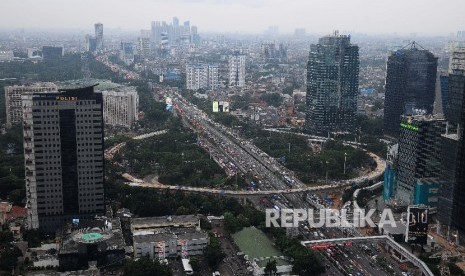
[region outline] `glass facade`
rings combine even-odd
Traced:
[[[320,38],[319,43],[311,45],[307,67],[306,129],[309,133],[326,136],[332,132],[349,132],[353,131],[357,106],[358,83],[359,61],[359,47],[350,43],[350,36],[347,36],[335,34],[334,36],[328,36]]]
[[[400,131],[399,125],[401,115],[413,115],[417,113],[417,110],[424,110],[428,115],[433,112],[438,59],[430,52],[426,50],[419,50],[413,42],[411,49],[401,49],[394,52],[388,57],[387,66],[384,118],[384,128],[385,134],[398,138]]]
[[[398,157],[396,172],[395,197],[400,203],[409,204],[413,204],[415,200],[415,189],[418,179],[436,177],[440,177],[442,169],[441,164],[441,135],[445,129],[445,120],[428,116],[401,116],[401,124],[406,126],[400,128],[399,146]]]

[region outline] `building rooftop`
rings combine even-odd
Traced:
[[[64,90],[80,88],[89,86],[93,86],[95,85],[96,90],[105,90],[117,88],[123,86],[120,84],[114,83],[108,80],[96,79],[90,79],[88,80],[81,79],[77,80],[70,80],[66,81],[56,82],[56,86],[57,85],[59,90]]]
[[[142,229],[147,229],[165,227],[179,227],[193,225],[197,225],[199,222],[199,218],[195,215],[184,215],[180,216],[168,216],[156,217],[134,218],[131,219],[131,227],[133,230]]]
[[[142,243],[153,242],[166,241],[174,239],[187,240],[193,240],[206,239],[208,238],[208,234],[204,232],[193,229],[179,228],[165,228],[164,230],[157,232],[146,231],[137,233],[133,235],[133,239],[134,243]]]
[[[78,253],[80,246],[84,246],[87,244],[97,244],[98,250],[100,252],[112,250],[124,250],[125,244],[121,228],[121,223],[119,218],[108,220],[95,220],[84,223],[70,232],[64,234],[60,247],[59,254],[69,254]]]

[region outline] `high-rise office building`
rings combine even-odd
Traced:
[[[455,242],[465,245],[465,213],[463,212],[465,199],[465,178],[464,171],[465,161],[464,157],[465,153],[464,136],[463,130],[465,126],[465,68],[460,66],[461,61],[464,57],[462,51],[454,51],[451,58],[451,64],[460,65],[450,67],[448,78],[448,92],[447,103],[445,107],[445,114],[447,122],[446,132],[442,135],[443,143],[443,170],[441,192],[439,197],[438,216],[439,225],[444,226],[448,229],[443,232],[441,228],[437,228],[448,238],[455,234]]]
[[[459,143],[458,144],[458,153],[456,165],[456,183],[454,187],[453,193],[452,218],[452,226],[458,230],[457,235],[457,242],[463,246],[465,243],[465,168],[465,133],[464,129],[465,125],[465,100],[462,106],[462,113]]]
[[[23,126],[27,209],[28,228],[33,229],[40,229],[45,232],[54,232],[66,221],[73,219],[87,218],[104,212],[104,184],[103,135],[102,97],[101,93],[94,92],[93,86],[83,88],[69,89],[45,93],[30,93],[22,96],[23,112]]]
[[[103,101],[103,113],[104,121],[105,125],[114,126],[120,126],[124,127],[129,128],[133,127],[136,120],[138,116],[139,98],[137,92],[134,88],[126,88],[125,88],[113,90],[114,91],[102,91]]]
[[[59,46],[43,46],[42,49],[42,58],[45,60],[54,60],[59,59],[63,56],[64,52],[64,51],[63,47]]]
[[[103,51],[103,24],[101,23],[97,23],[94,25],[95,29],[96,49],[98,51]]]
[[[244,87],[245,85],[245,67],[246,57],[238,52],[233,53],[235,54],[229,56],[229,86],[232,87]]]
[[[441,117],[415,115],[417,116],[401,116],[398,155],[394,191],[396,200],[401,204],[409,205],[410,204],[416,204],[415,200],[416,196],[415,191],[418,182],[423,182],[422,179],[429,178],[437,178],[441,176],[442,169],[441,164],[441,135],[445,129],[445,120]]]
[[[92,52],[96,51],[97,47],[97,45],[96,38],[91,36],[92,35],[87,34],[85,37],[85,51]]]
[[[186,65],[186,88],[190,90],[207,89],[217,89],[219,86],[219,67],[216,65]]]
[[[136,46],[131,42],[121,42],[119,56],[122,61],[128,65],[134,63],[135,54]]]
[[[417,44],[413,42],[410,47],[395,51],[389,55],[387,63],[386,89],[385,94],[384,121],[384,128],[385,134],[395,137],[398,137],[400,130],[400,119],[401,115],[411,115],[418,114],[419,110],[423,110],[423,113],[432,114],[434,105],[435,95],[435,88],[438,59],[429,50],[419,49]]]
[[[57,91],[57,86],[52,83],[36,83],[31,85],[23,86],[9,86],[5,87],[5,96],[6,118],[6,127],[8,128],[21,122],[23,118],[22,111],[22,104],[21,95],[29,93],[39,93],[53,91]]]
[[[148,57],[150,54],[151,50],[150,39],[146,37],[139,37],[138,40],[137,51],[138,49],[138,54],[142,55],[144,57]]]
[[[358,46],[350,43],[350,36],[344,35],[340,35],[336,31],[334,35],[326,36],[319,39],[319,44],[311,44],[307,68],[306,123],[306,128],[308,132],[318,135],[327,135],[333,132],[349,132],[353,130],[357,106],[359,58]]]

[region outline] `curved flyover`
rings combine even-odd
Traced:
[[[129,186],[145,187],[157,189],[173,190],[177,190],[189,192],[224,195],[234,195],[238,196],[257,195],[287,194],[326,190],[328,189],[343,188],[351,185],[355,182],[357,184],[367,181],[376,179],[384,173],[386,166],[385,161],[373,153],[368,152],[371,158],[375,161],[377,165],[375,170],[366,175],[355,178],[336,184],[314,186],[299,188],[293,188],[277,190],[235,190],[215,189],[198,187],[194,187],[174,185],[157,184],[146,182],[127,173],[123,173],[122,177],[127,180]],[[126,143],[121,143],[106,151],[105,158],[111,160],[114,153],[118,152]],[[142,139],[166,133],[166,129],[148,134],[137,136],[132,139]]]

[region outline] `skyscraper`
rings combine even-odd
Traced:
[[[307,68],[306,127],[308,132],[318,135],[327,135],[331,132],[349,132],[353,130],[357,105],[359,59],[358,46],[354,45],[350,43],[350,36],[340,35],[336,31],[334,35],[326,36],[319,39],[319,44],[311,44]]]
[[[416,115],[418,116],[402,116],[400,122],[400,131],[398,155],[394,191],[395,197],[399,202],[406,205],[415,204],[415,190],[418,182],[423,179],[428,178],[437,178],[441,176],[441,135],[445,129],[445,122],[443,118],[439,117]]]
[[[241,55],[237,50],[234,54],[229,56],[229,86],[232,87],[244,87],[245,85],[245,55]]]
[[[465,133],[464,129],[465,125],[465,100],[462,106],[461,130],[458,148],[458,152],[456,168],[456,183],[454,187],[453,197],[452,220],[452,226],[458,230],[457,237],[458,243],[464,246],[465,242],[465,168]],[[463,92],[465,93],[465,89]]]
[[[387,65],[384,117],[384,128],[385,134],[395,137],[398,137],[400,130],[400,119],[401,115],[412,115],[416,114],[417,110],[422,110],[430,115],[433,111],[435,95],[435,88],[438,59],[430,51],[423,49],[419,49],[414,41],[409,48],[404,48],[391,53],[388,58]]]
[[[139,37],[137,46],[138,54],[142,55],[144,57],[148,57],[150,54],[151,50],[150,39],[147,37]]]
[[[97,23],[93,26],[95,27],[95,32],[96,46],[96,50],[99,51],[103,51],[103,24],[101,23]]]
[[[448,79],[448,92],[447,103],[445,106],[445,114],[447,122],[447,127],[445,132],[442,136],[443,142],[443,169],[441,193],[439,197],[438,214],[438,221],[440,225],[447,227],[447,232],[443,232],[449,239],[453,231],[458,230],[455,241],[465,245],[465,213],[463,212],[465,199],[465,176],[464,172],[465,162],[465,156],[464,134],[463,130],[465,126],[465,67],[460,66],[465,58],[464,51],[454,51],[451,58]]]
[[[23,125],[26,189],[29,229],[40,229],[45,232],[53,232],[67,220],[93,216],[104,212],[104,184],[103,135],[102,94],[94,92],[93,87],[77,88],[45,93],[30,93],[22,96],[23,108]]]

